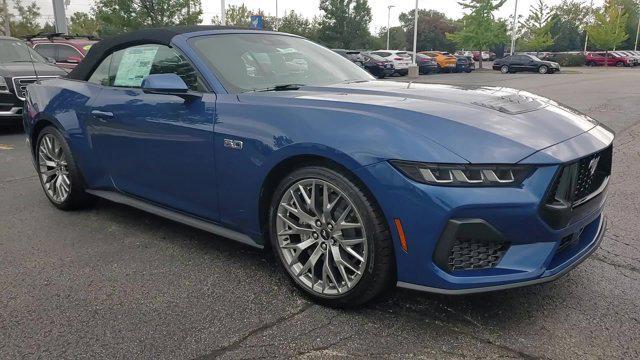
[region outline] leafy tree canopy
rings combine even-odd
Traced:
[[[426,10],[420,9],[418,12],[418,29],[417,48],[420,50],[439,50],[454,51],[456,44],[453,40],[449,39],[446,34],[455,32],[459,28],[454,21],[450,19],[443,13],[433,10]],[[400,14],[399,18],[405,33],[405,48],[412,49],[413,45],[414,11],[409,12]]]
[[[103,34],[112,34],[125,32],[145,27],[156,27],[180,25],[195,25],[201,23],[202,8],[200,0],[97,0],[96,5],[96,17],[100,23]]]
[[[93,16],[87,13],[83,12],[77,12],[72,14],[69,20],[69,33],[75,35],[98,35],[100,30],[100,25],[97,19]]]
[[[319,7],[323,14],[319,24],[318,35],[318,40],[329,47],[352,49],[365,48],[372,42],[372,37],[369,31],[369,24],[372,19],[371,9],[367,0],[321,0]]]
[[[522,50],[533,51],[537,51],[535,52],[546,50],[553,45],[554,40],[551,34],[551,30],[555,21],[555,17],[543,0],[538,0],[538,2],[530,7],[530,11],[529,15],[522,23],[523,33],[523,37],[519,45]]]
[[[42,29],[38,22],[38,18],[41,16],[40,8],[35,1],[32,2],[24,6],[21,0],[15,0],[13,8],[16,13],[10,13],[9,17],[10,19],[10,29],[12,37],[22,37],[36,34],[42,31]]]
[[[457,32],[447,34],[447,38],[455,42],[459,47],[467,49],[483,50],[487,50],[495,46],[503,44],[509,41],[507,33],[507,26],[505,21],[496,20],[493,13],[505,4],[506,0],[464,0],[459,2],[462,7],[470,13],[464,15],[461,21],[463,25],[461,30]],[[480,67],[482,67],[482,60],[480,60]]]
[[[608,50],[614,49],[625,41],[629,37],[626,31],[625,26],[628,20],[628,16],[625,11],[624,7],[620,5],[617,0],[606,0],[603,11],[594,13],[594,23],[588,26],[587,30],[589,34],[589,41],[599,49]]]

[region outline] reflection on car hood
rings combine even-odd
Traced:
[[[290,98],[304,100],[304,104],[364,112],[382,121],[401,122],[403,127],[409,127],[414,134],[425,137],[442,145],[472,163],[514,163],[540,150],[576,136],[595,127],[597,123],[588,117],[553,101],[527,92],[508,88],[483,86],[467,87],[447,85],[421,84],[387,81],[368,81],[364,82],[323,87],[304,87],[294,92],[268,93],[271,102],[277,102],[276,98],[282,98],[290,104]]]

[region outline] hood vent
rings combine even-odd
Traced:
[[[533,111],[544,108],[548,105],[548,101],[543,101],[536,98],[517,94],[509,95],[483,101],[473,101],[472,104],[488,108],[512,115],[524,113]]]

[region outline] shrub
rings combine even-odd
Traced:
[[[570,67],[585,66],[585,57],[583,54],[575,53],[554,53],[548,55],[546,59],[550,61],[557,62],[560,66],[565,67]]]

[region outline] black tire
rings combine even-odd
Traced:
[[[500,69],[501,73],[504,74],[511,73],[511,70],[509,66],[507,65],[502,65]]]
[[[626,65],[622,62],[620,61],[616,63],[616,67],[623,67]]]
[[[95,202],[95,197],[86,193],[84,180],[75,162],[69,147],[65,139],[58,129],[52,126],[46,126],[39,134],[35,149],[36,159],[36,169],[41,185],[46,196],[53,205],[62,210],[72,210],[85,208],[91,205]],[[48,135],[53,136],[59,143],[64,154],[67,165],[66,169],[69,175],[69,179],[71,180],[69,193],[63,201],[57,201],[51,197],[45,188],[45,184],[43,178],[40,174],[41,157],[39,153],[40,146],[43,138]]]
[[[340,170],[322,166],[308,166],[294,171],[282,180],[275,191],[270,206],[270,238],[271,246],[281,266],[292,282],[303,293],[314,301],[332,307],[352,307],[364,304],[383,294],[395,284],[396,278],[395,258],[392,239],[386,222],[376,204],[367,191],[361,188],[356,179]],[[329,295],[321,294],[299,283],[296,277],[289,270],[281,252],[276,232],[276,222],[278,206],[285,193],[293,184],[306,179],[318,179],[326,182],[340,189],[351,201],[360,215],[367,235],[367,258],[362,275],[357,284],[346,292],[338,295]]]
[[[586,64],[590,67],[594,67],[598,65],[594,62],[590,62]]]
[[[545,65],[541,65],[538,69],[538,73],[543,74],[547,74],[549,72],[549,68]]]

